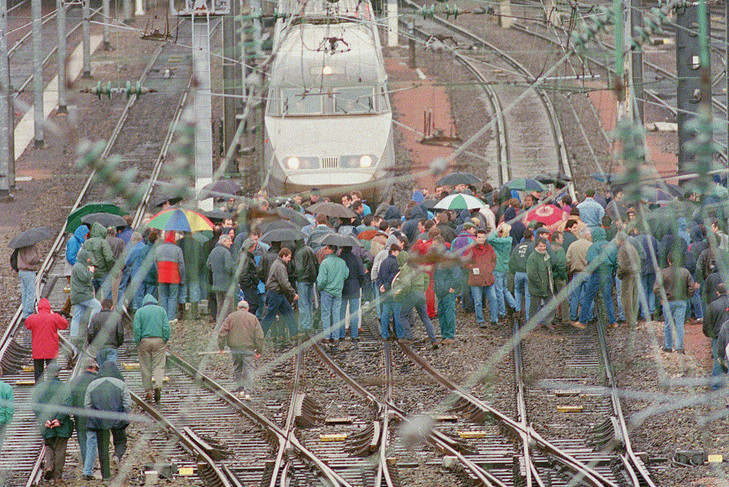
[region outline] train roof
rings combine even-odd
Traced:
[[[376,32],[368,23],[338,23],[331,25],[318,25],[302,24],[289,27],[277,50],[270,77],[271,86],[286,87],[323,88],[366,84],[376,86],[386,82],[387,78]]]
[[[284,13],[288,13],[292,15],[290,22],[294,23],[309,22],[315,22],[319,19],[327,19],[330,21],[334,19],[348,19],[373,20],[372,8],[369,0],[340,0],[333,2],[326,0],[280,0],[279,5],[279,10]]]

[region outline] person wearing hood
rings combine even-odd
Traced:
[[[59,378],[60,367],[56,363],[48,365],[45,371],[46,379],[38,383],[32,397],[33,410],[45,444],[44,471],[43,476],[45,480],[59,481],[62,477],[63,468],[65,464],[67,443],[73,432],[73,424],[69,415],[61,411],[67,401],[68,393],[67,387]]]
[[[598,263],[596,268],[591,274],[587,283],[579,314],[579,321],[571,323],[575,328],[584,329],[589,318],[593,303],[598,291],[600,291],[607,311],[609,326],[614,326],[616,319],[612,296],[613,274],[617,266],[617,249],[615,245],[607,242],[605,231],[602,227],[591,227],[592,243],[587,251],[586,258],[588,268]]]
[[[155,260],[159,287],[158,288],[159,303],[166,310],[169,322],[177,323],[177,312],[180,283],[184,281],[185,277],[185,264],[182,249],[176,245],[176,231],[167,231],[164,239],[164,243],[156,248],[155,253]]]
[[[542,237],[538,237],[535,241],[536,245],[534,251],[528,256],[526,269],[530,299],[530,304],[529,315],[533,317],[538,314],[543,307],[548,305],[554,294],[554,287],[551,258],[547,250],[547,241]],[[554,317],[554,311],[549,311],[539,324],[550,329],[553,328],[552,321]]]
[[[115,262],[113,252],[110,245],[106,239],[107,233],[107,229],[98,222],[94,222],[89,233],[89,237],[83,244],[82,248],[89,252],[91,263],[94,267],[93,276],[94,291],[96,292],[101,288],[104,281],[111,270]],[[105,284],[105,290],[102,294],[104,297],[111,289],[111,283]]]
[[[319,272],[317,278],[317,287],[320,293],[321,301],[321,317],[322,327],[325,334],[325,340],[330,338],[333,342],[338,339],[344,339],[345,333],[344,323],[337,324],[341,317],[342,293],[346,279],[349,275],[349,269],[345,261],[337,255],[337,247],[333,246],[327,246],[332,252],[324,258],[319,268]]]
[[[42,298],[38,304],[38,313],[30,315],[25,321],[25,327],[32,333],[32,353],[34,364],[34,375],[36,383],[42,375],[45,367],[48,364],[58,356],[59,346],[58,330],[65,330],[68,326],[68,322],[64,317],[59,314],[52,312],[50,303],[47,298]]]
[[[134,340],[138,347],[138,352],[142,382],[145,393],[145,401],[151,402],[153,395],[155,402],[160,403],[165,357],[165,345],[169,339],[171,334],[170,324],[165,309],[160,306],[154,296],[147,294],[144,299],[142,307],[135,313],[133,323],[133,332]],[[152,379],[154,375],[154,392]]]
[[[314,294],[314,286],[317,277],[319,265],[316,255],[312,248],[306,245],[302,239],[296,241],[296,247],[293,259],[293,262],[297,277],[296,286],[299,297],[298,305],[299,309],[299,329],[303,332],[308,332],[313,328]]]
[[[131,292],[133,292],[132,310],[138,310],[143,304],[143,298],[148,294],[157,295],[157,275],[155,266],[152,258],[147,258],[148,255],[154,255],[154,251],[159,234],[155,231],[150,231],[144,238],[144,239],[136,244],[128,255],[125,264],[127,266],[131,266]]]
[[[77,261],[77,255],[86,239],[90,229],[85,225],[80,225],[69,239],[66,245],[66,255],[65,274],[66,274],[69,287],[70,287],[72,269]],[[60,313],[68,318],[71,317],[71,307],[70,294],[67,298],[66,302],[60,311]]]
[[[8,426],[12,421],[15,412],[14,401],[14,394],[12,386],[8,384],[0,379],[0,450],[1,452],[5,440],[6,432]],[[0,367],[0,375],[2,375],[2,370]],[[0,475],[0,483],[3,479]]]
[[[96,298],[94,293],[93,274],[95,269],[91,262],[91,257],[89,253],[86,249],[82,248],[77,255],[77,261],[72,270],[71,279],[71,291],[70,296],[73,312],[73,316],[70,328],[70,339],[77,347],[83,338],[83,334],[81,331],[81,324],[86,322],[95,314],[101,310],[101,304]]]
[[[103,480],[108,480],[112,477],[109,461],[109,439],[113,435],[114,453],[114,464],[118,467],[125,452],[127,440],[125,430],[129,423],[126,419],[119,417],[103,417],[95,416],[91,411],[99,411],[125,414],[131,411],[132,404],[130,392],[125,382],[115,363],[108,361],[101,364],[97,378],[90,383],[85,393],[84,406],[90,413],[87,420],[87,445],[83,471],[84,479],[89,480],[93,478],[93,469],[98,453],[102,476]]]
[[[85,397],[89,384],[98,377],[98,364],[92,357],[84,357],[79,365],[82,372],[75,377],[69,384],[69,394],[66,403],[66,407],[75,408],[82,411],[85,407]],[[81,462],[83,463],[86,456],[87,418],[86,414],[76,414],[74,420],[79,446]]]

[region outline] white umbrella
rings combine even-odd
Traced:
[[[473,196],[465,194],[453,194],[444,198],[433,207],[437,209],[449,210],[478,209],[485,207],[486,205],[483,201]]]

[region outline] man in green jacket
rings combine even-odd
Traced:
[[[438,316],[441,335],[443,344],[450,344],[455,342],[454,336],[455,332],[456,317],[455,308],[455,297],[460,292],[462,277],[462,271],[461,267],[453,262],[437,264],[434,273],[434,291],[438,301]],[[442,245],[444,249],[444,244],[436,240],[436,244]]]
[[[0,450],[1,452],[5,437],[7,428],[13,418],[14,412],[14,395],[12,387],[8,384],[0,380]],[[0,477],[0,482],[3,480]],[[2,371],[0,368],[0,374]]]
[[[65,462],[67,443],[73,432],[73,423],[69,415],[59,411],[67,401],[68,391],[65,384],[59,378],[60,367],[53,362],[45,370],[46,379],[38,384],[33,394],[33,410],[36,416],[45,445],[44,480],[61,480]]]
[[[527,275],[530,298],[530,316],[533,318],[543,306],[547,304],[554,294],[552,267],[549,254],[547,252],[547,241],[540,237],[536,241],[535,250],[527,260]],[[552,329],[553,310],[539,324]]]
[[[98,222],[94,222],[90,230],[90,236],[84,243],[82,248],[88,251],[90,255],[91,263],[94,267],[93,275],[94,289],[96,292],[101,288],[102,284],[114,265],[115,261],[111,247],[106,239],[107,229]],[[111,283],[107,283],[101,299],[108,296],[104,294],[111,291]]]
[[[551,235],[552,249],[552,258],[551,256],[554,290],[554,294],[557,295],[561,292],[563,288],[567,286],[568,280],[566,256],[566,252],[564,248],[564,236],[562,232],[556,231]],[[566,324],[570,323],[570,311],[566,295],[559,303],[561,323]]]
[[[82,333],[81,327],[82,323],[87,323],[90,318],[101,310],[101,304],[96,298],[94,294],[93,275],[94,269],[92,258],[89,252],[85,248],[81,248],[77,255],[77,261],[72,268],[71,277],[71,284],[70,301],[72,306],[73,314],[70,326],[70,339],[75,346],[80,346],[86,332]]]
[[[510,314],[516,307],[515,300],[507,285],[507,274],[509,270],[509,263],[512,247],[511,226],[506,223],[500,223],[496,229],[496,232],[491,234],[487,237],[487,242],[493,247],[497,258],[496,265],[494,269],[495,289],[498,306],[498,313],[500,318],[505,318],[507,311],[506,305],[508,304]]]
[[[145,400],[150,403],[154,393],[154,401],[160,403],[165,357],[165,345],[170,337],[171,331],[166,310],[158,304],[157,300],[151,294],[147,294],[143,301],[143,306],[134,314],[133,329],[134,340],[138,347],[138,352],[142,382],[145,392]],[[154,377],[154,392],[153,388],[152,377]]]
[[[342,292],[346,278],[349,276],[349,270],[344,260],[336,255],[338,250],[336,246],[328,246],[332,253],[325,257],[320,266],[317,278],[317,287],[320,293],[322,327],[325,333],[325,340],[330,339],[334,341],[338,339],[343,340],[345,337],[346,331],[343,323],[338,323],[340,318],[342,299]]]

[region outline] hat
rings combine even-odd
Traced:
[[[95,359],[92,357],[84,357],[80,362],[80,366],[82,370],[83,370],[87,369],[91,367],[98,368],[99,366]]]
[[[463,224],[463,229],[477,228],[476,225],[470,222],[467,222]]]

